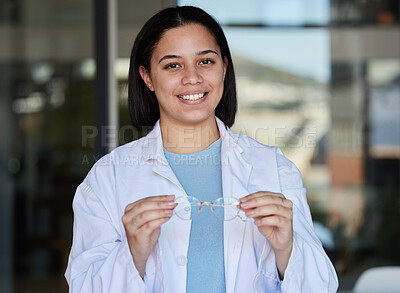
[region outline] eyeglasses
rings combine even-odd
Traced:
[[[240,203],[239,200],[233,197],[221,197],[216,199],[213,203],[205,201],[206,202],[200,202],[196,197],[190,196],[186,196],[177,198],[175,202],[177,205],[174,210],[175,215],[177,215],[180,219],[185,220],[192,220],[198,217],[202,210],[203,206],[210,206],[213,213],[219,220],[224,221],[228,221],[232,220],[236,217],[239,217],[243,222],[247,220],[239,215],[240,210],[239,207]]]

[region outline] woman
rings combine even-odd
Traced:
[[[279,149],[264,146],[245,136],[233,135],[228,128],[233,124],[236,111],[236,96],[234,72],[230,52],[222,30],[212,17],[200,9],[188,6],[165,9],[154,16],[146,23],[137,37],[132,50],[129,77],[129,106],[133,125],[139,129],[150,125],[154,128],[146,137],[119,147],[96,163],[76,192],[73,205],[75,216],[73,244],[66,275],[71,292],[330,292],[337,292],[337,278],[333,267],[313,231],[311,218],[300,174],[294,165],[283,156]]]

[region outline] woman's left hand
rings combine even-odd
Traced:
[[[246,216],[255,220],[254,223],[258,228],[260,232],[268,241],[274,250],[277,262],[278,269],[282,278],[287,266],[293,246],[293,210],[292,212],[293,203],[289,200],[285,198],[283,194],[264,191],[260,191],[246,196],[240,199],[240,207],[245,212]]]

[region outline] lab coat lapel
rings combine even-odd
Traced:
[[[161,132],[159,121],[157,121],[153,129],[145,138],[143,145],[143,149],[142,156],[143,160],[152,163],[152,171],[161,176],[165,178],[183,190],[181,185],[170,167],[166,159],[164,153]]]
[[[183,221],[174,215],[169,221],[161,226],[161,233],[159,239],[159,253],[156,257],[162,260],[162,273],[163,279],[160,281],[163,282],[164,288],[174,288],[174,292],[185,292],[186,288],[186,266],[177,265],[178,259],[187,255],[191,225],[191,221]],[[175,197],[184,196],[185,192],[183,188],[170,167],[164,155],[161,132],[158,121],[155,125],[153,130],[146,136],[143,145],[142,159],[145,164],[150,164],[152,172],[154,172],[155,176],[161,176],[173,184],[167,184],[168,192],[174,191]],[[160,290],[164,292],[160,287],[155,290]],[[148,184],[154,184],[152,181]],[[172,270],[169,265],[173,266]],[[173,185],[177,187],[176,189]]]
[[[222,139],[221,159],[222,165],[222,177],[223,193],[224,197],[233,197],[240,198],[248,194],[247,186],[248,184],[252,168],[248,163],[244,161],[242,157],[243,149],[239,146],[234,138],[221,122],[219,123],[220,132]],[[244,222],[237,217],[233,220],[224,222],[224,260],[225,266],[226,292],[234,292],[236,276],[238,271],[239,262],[245,233],[245,228],[248,221]]]

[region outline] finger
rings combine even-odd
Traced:
[[[165,209],[163,210],[152,210],[141,213],[134,217],[133,222],[136,223],[136,226],[140,227],[147,224],[149,222],[160,219],[161,218],[170,217],[174,214],[172,209]]]
[[[150,220],[151,220],[173,214],[173,211],[176,205],[172,202],[173,203],[163,202],[148,202],[148,204],[138,208],[133,208],[123,215],[121,219],[123,224],[126,228],[129,227],[131,223],[134,223],[136,227],[141,227],[139,226],[143,224]]]
[[[267,216],[269,217],[264,217],[256,219],[254,222],[255,225],[259,227],[262,226],[267,226],[281,228],[287,227],[290,228],[291,226],[291,221],[284,217],[278,216]]]
[[[267,201],[263,204],[259,206],[257,205],[259,204],[252,205],[254,204],[250,203],[247,205],[242,205],[242,203],[239,207],[241,210],[247,214],[253,210],[257,208],[260,208],[266,206],[271,206],[280,207],[284,210],[285,210],[291,214],[293,213],[293,205],[292,201],[288,200],[278,199],[280,200],[274,200],[269,203]]]
[[[176,205],[174,202],[156,201],[145,201],[140,203],[126,213],[122,217],[122,221],[125,227],[133,223],[138,227],[139,227],[149,221],[159,218],[172,215],[174,209]]]
[[[245,202],[254,198],[261,197],[266,195],[273,196],[283,196],[282,194],[278,193],[276,193],[268,191],[259,191],[254,193],[253,193],[243,197],[240,200],[240,202]]]
[[[125,229],[129,230],[131,235],[136,234],[135,232],[144,226],[146,226],[149,222],[156,221],[160,219],[168,218],[168,219],[172,217],[173,213],[173,210],[158,210],[154,211],[150,211],[140,214],[135,217],[129,219],[127,218],[123,218],[123,223],[125,227]]]
[[[272,196],[274,197],[269,196],[267,199],[266,197],[264,198],[259,200],[260,205],[262,205],[264,201],[264,205],[276,205],[281,206],[287,209],[292,210],[293,206],[293,202],[290,200],[286,199],[282,196],[276,197],[278,196]],[[256,206],[258,206],[257,204]]]
[[[144,198],[141,199],[135,202],[131,203],[126,206],[126,211],[131,209],[137,205],[143,202],[158,201],[174,201],[175,197],[175,195],[163,195],[161,196],[152,196]]]
[[[131,211],[136,215],[147,211],[156,210],[170,209],[174,209],[176,205],[173,201],[144,201],[142,202],[137,204]]]
[[[170,218],[171,217],[163,217],[165,218],[161,218],[148,222],[140,227],[137,231],[136,234],[140,234],[145,237],[150,236],[153,232],[155,230],[160,228],[162,224],[166,223]]]
[[[131,214],[131,217],[136,215],[144,211],[154,209],[171,209],[175,208],[176,204],[174,202],[174,196],[170,197],[172,198],[164,199],[158,199],[148,198],[141,200],[138,201],[132,204],[127,206],[125,210],[125,214]]]
[[[292,219],[293,212],[292,214],[292,210],[280,205],[264,205],[266,206],[262,206],[251,209],[246,210],[245,213],[247,217],[255,218],[258,217],[266,217],[275,215],[284,217],[290,219]]]
[[[292,201],[287,199],[283,199],[281,205],[286,208],[292,210],[293,208],[293,203]]]
[[[159,218],[150,222],[148,222],[138,227],[132,222],[130,223],[125,227],[127,236],[130,237],[136,238],[140,238],[144,237],[145,238],[151,235],[156,229],[160,228],[161,224],[162,224],[168,221],[171,217],[162,217],[164,218]]]
[[[139,204],[143,203],[144,202],[173,202],[175,198],[175,195],[163,195],[161,196],[153,196],[144,198],[132,203],[128,204],[125,209],[125,213],[126,213],[133,208]]]
[[[258,195],[253,194],[254,196],[241,203],[240,206],[244,208],[245,209],[247,209],[260,206],[273,204],[278,205],[284,205],[286,201],[286,200],[282,194],[277,194],[266,193],[262,194],[256,194]],[[291,204],[288,204],[287,207],[291,208]]]

